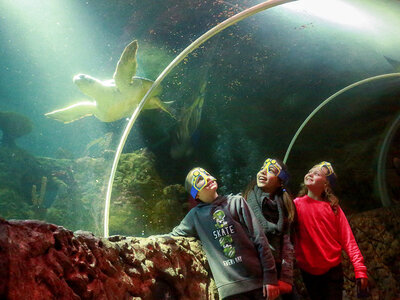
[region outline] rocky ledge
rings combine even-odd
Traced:
[[[107,239],[99,238],[88,232],[78,231],[74,233],[62,227],[37,221],[8,221],[0,219],[0,299],[18,300],[23,299],[126,299],[134,300],[144,299],[180,299],[184,300],[195,299],[218,299],[214,283],[211,278],[208,264],[199,242],[190,238],[176,238],[164,237],[142,238],[114,236]],[[348,217],[349,221],[364,257],[368,270],[371,292],[371,299],[400,299],[400,216],[400,206],[370,211]],[[356,299],[353,268],[345,254],[343,261],[345,277],[345,288],[344,299]],[[297,269],[295,280],[301,299],[308,299]]]
[[[208,265],[199,243],[195,240],[188,238],[133,238],[118,236],[113,236],[107,239],[96,237],[88,232],[78,231],[74,233],[62,227],[37,221],[10,221],[0,220],[0,299],[18,300],[23,299],[136,299],[216,299],[214,282],[210,279]]]

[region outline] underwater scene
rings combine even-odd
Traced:
[[[286,163],[290,174],[288,189],[295,199],[307,171],[321,160],[331,162],[338,177],[335,192],[347,217],[384,208],[399,213],[400,195],[400,0],[319,0],[278,1],[270,7],[252,13],[207,36],[208,32],[226,20],[262,2],[258,0],[90,0],[80,1],[58,0],[2,0],[0,4],[0,137],[0,219],[38,220],[64,227],[72,231],[80,230],[107,237],[115,235],[141,237],[169,233],[192,208],[184,184],[187,173],[194,167],[202,167],[217,178],[219,194],[243,193],[268,157],[277,158]],[[392,248],[391,259],[400,257],[400,247],[398,239]],[[400,279],[399,264],[395,263],[392,270],[395,282]]]

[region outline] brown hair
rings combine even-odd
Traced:
[[[290,225],[294,220],[295,216],[295,208],[292,197],[291,196],[287,191],[287,190],[284,186],[282,180],[278,177],[280,181],[281,185],[278,189],[276,194],[282,195],[283,202],[285,207],[288,214],[288,221]],[[249,193],[253,190],[257,183],[256,179],[253,179],[246,188],[243,194],[243,197],[247,200]],[[281,160],[277,159],[275,159],[285,172],[287,172],[287,167]]]
[[[291,196],[287,191],[285,188],[284,192],[282,188],[283,194],[283,202],[288,213],[288,220],[290,225],[294,220],[295,216],[295,208],[292,197]]]
[[[327,179],[325,188],[321,195],[322,200],[328,202],[330,205],[332,209],[335,214],[336,215],[338,211],[337,209],[339,205],[339,200],[333,192],[333,190],[328,180]],[[300,190],[297,196],[301,197],[308,194],[308,190],[304,183],[303,182],[300,186]]]

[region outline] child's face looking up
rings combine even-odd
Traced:
[[[216,180],[213,178],[207,180],[207,184],[198,192],[197,196],[202,202],[209,203],[213,202],[218,195],[216,193],[218,186]],[[199,177],[198,185],[200,185],[204,184],[204,179],[203,177]]]
[[[321,190],[321,194],[324,189],[327,181],[326,175],[327,171],[325,167],[315,166],[305,175],[304,179],[304,183],[307,187],[308,189],[317,190]]]
[[[218,197],[217,190],[218,186],[215,178],[209,173],[205,170],[201,168],[198,168],[193,171],[192,186],[192,190],[197,189],[197,193],[196,198],[206,203],[210,203],[214,201]]]
[[[280,180],[277,176],[279,172],[277,168],[272,165],[269,165],[268,168],[264,168],[260,170],[257,174],[257,186],[263,190],[265,192],[269,193],[273,193],[279,188],[281,184]]]

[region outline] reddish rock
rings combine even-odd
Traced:
[[[138,238],[114,236],[107,239],[99,238],[88,232],[78,231],[74,233],[58,226],[37,221],[6,221],[0,219],[0,299],[18,300],[23,299],[129,299],[133,300],[146,299],[218,299],[216,291],[204,253],[196,240],[188,238]],[[400,299],[400,217],[400,206],[370,211],[348,217],[350,224],[363,255],[368,269],[372,299]],[[345,255],[343,262],[345,277],[344,299],[356,299],[353,268]],[[308,299],[298,270],[294,270],[297,289],[304,299]]]
[[[217,299],[213,281],[210,279],[208,265],[199,243],[193,239],[185,238],[133,238],[114,236],[107,239],[95,237],[91,233],[80,231],[73,233],[61,227],[36,221],[10,221],[0,220],[0,299],[137,299]]]
[[[400,206],[395,206],[373,210],[347,217],[364,258],[368,273],[372,299],[400,299]],[[356,299],[354,270],[346,254],[344,256],[343,265],[345,276],[345,288],[348,299]]]

